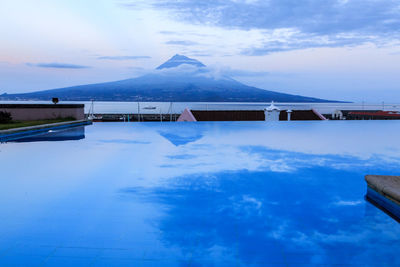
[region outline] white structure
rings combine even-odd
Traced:
[[[279,121],[279,119],[280,109],[274,105],[273,101],[272,101],[270,106],[269,107],[264,109],[265,119],[265,121]]]
[[[287,120],[290,121],[291,120],[291,116],[292,110],[288,109],[290,110],[287,110]]]
[[[342,120],[344,119],[343,114],[341,110],[335,110],[332,114],[332,119],[337,119]]]

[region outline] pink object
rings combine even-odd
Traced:
[[[316,110],[314,109],[312,109],[313,113],[317,115],[321,120],[327,120],[323,115]]]
[[[188,108],[185,108],[185,109],[182,113],[177,120],[179,122],[188,121],[192,122],[197,121],[196,119]]]

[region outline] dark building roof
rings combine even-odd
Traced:
[[[318,120],[322,120],[324,119],[320,117],[320,115],[313,110],[293,110],[291,116],[291,120],[296,121]],[[280,113],[279,118],[280,121],[287,121],[288,119],[288,115],[286,110],[282,110]]]
[[[191,112],[197,121],[265,121],[265,115],[263,110],[214,110],[210,111],[204,110],[191,110]],[[291,120],[297,121],[306,120],[323,120],[324,118],[314,110],[293,110],[291,116]],[[280,112],[279,119],[281,121],[286,121],[288,117],[286,109]]]
[[[343,115],[343,117],[347,120],[385,120],[396,119],[400,119],[400,112],[394,111],[371,110],[370,110],[340,110],[340,111]]]
[[[377,117],[394,118],[400,118],[400,114],[399,112],[391,111],[349,111],[347,115],[356,116],[368,116]]]
[[[264,111],[260,110],[215,110],[211,111],[201,110],[191,110],[191,112],[197,121],[265,121]]]

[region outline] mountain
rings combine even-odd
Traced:
[[[170,59],[155,69],[175,68],[183,64],[185,64],[192,65],[198,67],[206,67],[204,64],[197,60],[193,59],[187,57],[182,55],[177,54]]]
[[[102,101],[137,101],[184,102],[268,102],[272,101],[281,102],[336,102],[316,98],[287,94],[265,90],[243,84],[229,77],[223,76],[216,74],[199,61],[180,55],[176,55],[167,61],[148,74],[135,78],[110,82],[77,86],[19,94],[6,94],[0,95],[0,100],[49,100],[54,96],[66,101],[87,101],[91,100]]]

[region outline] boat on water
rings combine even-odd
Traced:
[[[148,110],[153,110],[157,108],[156,106],[146,106],[142,108]]]

